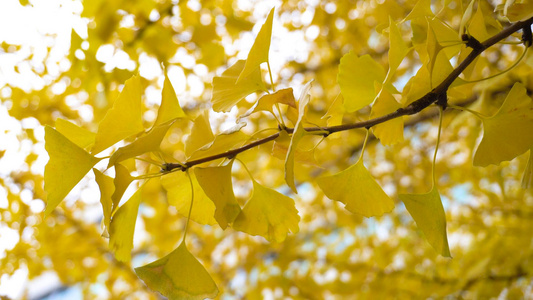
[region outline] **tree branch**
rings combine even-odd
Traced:
[[[445,109],[446,105],[446,93],[450,86],[469,65],[473,63],[476,58],[488,48],[522,29],[526,38],[523,39],[526,46],[530,46],[529,42],[530,40],[529,35],[533,18],[524,21],[520,21],[515,23],[481,43],[469,36],[462,37],[473,50],[438,86],[428,93],[404,108],[400,108],[392,113],[365,121],[326,127],[308,127],[304,129],[308,132],[326,132],[325,136],[337,132],[360,128],[370,128],[374,126],[399,117],[416,114],[436,102]],[[243,146],[232,150],[183,163],[168,163],[163,166],[162,172],[169,172],[177,169],[184,171],[196,165],[223,158],[232,158],[242,152],[247,150],[274,140],[279,137],[280,132],[276,133]],[[283,129],[289,133],[293,133],[294,128]]]

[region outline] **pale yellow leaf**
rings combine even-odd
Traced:
[[[187,117],[186,116],[180,105],[174,89],[166,73],[165,78],[162,94],[162,99],[161,104],[159,108],[157,117],[155,122],[154,127],[167,122],[179,118]]]
[[[133,182],[134,178],[130,174],[129,170],[121,164],[117,164],[113,167],[115,167],[115,174],[114,183],[115,189],[111,197],[113,206],[112,204],[111,216],[115,213],[120,203],[121,199],[129,185]]]
[[[348,211],[362,215],[366,217],[379,216],[391,211],[394,207],[394,203],[382,189],[366,168],[361,159],[357,163],[338,173],[330,176],[321,177],[317,179],[317,183],[326,196],[330,199],[344,203],[345,207]]]
[[[210,126],[209,119],[208,111],[204,111],[204,113],[201,113],[194,121],[191,130],[191,132],[185,143],[185,154],[189,157],[197,150],[203,146],[213,141],[215,137],[214,136]]]
[[[289,231],[296,234],[299,230],[298,225],[300,218],[294,204],[294,200],[274,190],[265,187],[253,180],[253,195],[246,203],[240,214],[238,215],[233,224],[233,229],[253,235],[260,235],[270,241],[280,242],[284,241]]]
[[[185,242],[182,242],[179,247],[166,256],[142,267],[135,268],[136,273],[145,283],[151,289],[157,291],[170,300],[186,299],[193,300],[202,300],[206,298],[214,298],[218,293],[218,289],[215,283],[207,271],[195,257],[190,253],[186,247]]]
[[[231,171],[233,163],[233,160],[224,166],[201,168],[199,167],[194,169],[197,181],[207,196],[212,200],[216,207],[214,217],[223,230],[227,227],[228,223],[232,223],[239,213],[242,210],[237,202],[233,191]]]
[[[94,144],[96,134],[84,128],[80,127],[75,124],[63,119],[57,118],[55,124],[56,130],[62,134],[68,139],[77,145],[81,148],[86,148]]]
[[[403,134],[404,122],[402,118],[400,117],[385,122],[372,127],[373,133],[380,140],[383,145],[392,145],[397,143],[403,141]],[[370,118],[380,117],[393,112],[400,108],[400,105],[391,93],[385,89],[383,89],[372,107]]]
[[[167,197],[169,204],[175,206],[178,211],[182,216],[186,217],[188,216],[191,202],[192,193],[190,183],[186,173],[177,171],[167,174],[161,177],[161,183],[167,192]],[[191,214],[191,220],[201,224],[205,224],[212,225],[217,223],[214,217],[216,208],[214,203],[208,197],[204,192],[193,173],[195,172],[190,172],[189,174],[193,183],[194,195],[194,201]]]
[[[339,72],[337,78],[344,100],[344,107],[347,112],[354,112],[372,103],[376,95],[375,86],[375,82],[382,83],[385,77],[385,72],[382,66],[375,61],[368,55],[359,57],[352,51],[351,51],[340,59]]]
[[[418,227],[424,234],[430,245],[434,248],[436,252],[445,257],[451,257],[446,231],[446,218],[439,194],[436,188],[434,186],[428,194],[400,194],[399,197],[405,205],[408,211],[415,221]]]
[[[141,83],[139,75],[135,75],[126,81],[123,89],[111,108],[100,123],[98,129],[95,139],[95,143],[92,149],[92,153],[96,154],[115,144],[117,142],[145,130],[142,123]]]
[[[99,187],[100,193],[100,202],[102,206],[103,212],[103,216],[104,232],[102,235],[105,237],[109,237],[108,232],[110,224],[113,203],[111,197],[115,190],[113,178],[109,177],[98,170],[93,168],[93,171],[95,175],[95,179]]]
[[[67,195],[101,158],[97,158],[91,155],[50,126],[45,126],[45,148],[50,158],[45,168],[44,177],[44,189],[47,194],[47,198],[45,212],[45,217],[49,215],[54,209]]]
[[[269,51],[271,39],[274,11],[275,8],[272,8],[265,22],[261,28],[251,49],[249,53],[244,67],[237,80],[237,83],[239,83],[245,78],[246,78],[256,70],[259,68],[260,64],[264,62],[268,62]]]
[[[116,213],[113,216],[110,223],[109,233],[110,237],[109,241],[109,245],[118,261],[127,262],[131,260],[131,251],[133,247],[133,240],[136,221],[142,193],[142,187],[137,190],[127,202],[117,209]]]

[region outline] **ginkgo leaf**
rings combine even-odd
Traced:
[[[464,11],[460,24],[459,38],[460,37],[465,33],[466,29],[466,25],[471,18],[473,10],[473,6],[476,1],[477,0],[471,0],[469,4],[465,10],[465,13]]]
[[[245,64],[245,60],[238,60],[236,63],[222,73],[220,77],[213,77],[212,107],[215,112],[228,112],[230,109],[244,98],[254,92],[259,91],[267,91],[267,90],[261,76],[260,68],[258,67],[245,78],[241,79],[237,85],[236,82],[239,75],[243,69]]]
[[[170,300],[186,299],[195,300],[202,300],[206,298],[214,298],[218,293],[218,289],[215,283],[207,271],[197,259],[190,253],[186,247],[185,242],[182,242],[177,248],[166,256],[149,264],[136,268],[135,271],[138,277],[143,280],[150,289],[157,291]]]
[[[372,127],[373,133],[380,140],[383,145],[391,145],[403,141],[403,133],[404,123],[403,118],[396,118]],[[400,108],[400,104],[396,100],[391,93],[384,89],[383,89],[372,107],[370,118],[380,117],[393,112]]]
[[[135,157],[148,152],[155,152],[160,150],[160,145],[168,130],[172,126],[172,121],[167,123],[155,126],[145,135],[137,139],[130,144],[120,148],[116,151],[113,154],[109,160],[108,168],[117,163],[130,158]]]
[[[388,72],[386,76],[385,82],[390,82],[392,79],[394,74],[404,58],[408,54],[411,49],[407,46],[403,40],[401,33],[396,23],[392,19],[392,17],[389,17],[389,50],[388,54],[389,64],[389,68]]]
[[[272,8],[265,22],[261,28],[258,34],[254,43],[251,48],[245,63],[244,67],[237,80],[237,83],[239,83],[245,78],[246,78],[256,70],[259,68],[260,64],[264,62],[268,62],[269,51],[271,39],[274,11],[275,8]]]
[[[120,204],[121,199],[128,187],[134,179],[130,174],[129,170],[121,164],[117,164],[113,167],[115,167],[115,174],[114,183],[115,189],[111,197],[112,199],[112,211],[111,215],[113,215],[118,208],[119,202]]]
[[[162,94],[162,99],[161,104],[159,108],[157,117],[153,127],[178,118],[186,117],[186,116],[180,105],[174,89],[166,73],[165,78]]]
[[[253,195],[246,203],[240,214],[238,215],[233,224],[233,229],[253,235],[260,235],[270,241],[280,242],[284,241],[289,231],[296,234],[299,230],[298,225],[300,218],[296,209],[294,200],[272,189],[267,188],[258,183],[253,179]]]
[[[302,120],[303,121],[310,98],[309,92],[312,85],[312,80],[303,87],[298,103],[298,118],[293,132],[285,161],[285,180],[293,192],[297,194],[297,190],[295,185],[294,172],[294,167],[295,151],[300,141],[306,132],[303,126]]]
[[[375,86],[374,82],[383,83],[385,76],[385,72],[382,66],[372,59],[370,55],[366,55],[359,57],[352,51],[342,57],[340,61],[338,77],[337,78],[344,100],[344,106],[347,112],[354,112],[370,104],[374,99],[376,95]]]
[[[96,134],[84,128],[80,127],[75,124],[63,119],[57,118],[55,124],[55,129],[75,144],[84,149],[94,144]]]
[[[186,173],[182,172],[173,172],[161,177],[161,183],[167,192],[167,197],[169,204],[175,206],[180,214],[185,217],[188,217],[191,200],[191,188],[189,180]],[[215,205],[204,192],[193,173],[195,172],[190,172],[189,175],[193,183],[194,195],[194,200],[190,219],[198,223],[212,225],[217,223],[214,217],[215,213]]]
[[[139,207],[142,197],[142,186],[132,195],[130,199],[120,207],[118,209],[111,219],[109,230],[109,245],[115,255],[116,259],[123,262],[127,262],[131,260],[131,251],[133,247],[133,240],[136,221]]]
[[[443,206],[437,189],[434,186],[429,193],[423,194],[400,194],[399,197],[416,223],[418,228],[423,232],[428,242],[435,250],[438,253],[445,257],[451,257],[446,231],[446,218]]]
[[[402,105],[405,107],[426,94],[431,91],[431,85],[429,71],[427,64],[423,64],[417,72],[414,77],[412,77],[405,86],[402,92]]]
[[[244,142],[250,137],[241,131],[236,131],[231,133],[222,133],[216,136],[213,141],[205,145],[193,153],[189,158],[189,160],[200,159],[200,158],[224,152],[230,150],[235,146]],[[241,123],[241,128],[244,124],[246,123]]]
[[[286,131],[281,131],[279,136],[274,142],[272,149],[272,156],[284,160],[286,159],[289,147],[291,140],[291,138]],[[294,151],[294,161],[300,163],[310,165],[317,167],[321,167],[314,155],[314,149],[303,150],[298,147],[292,151]]]
[[[327,126],[340,125],[342,122],[345,110],[344,107],[343,102],[343,98],[341,94],[338,95],[333,102],[329,107],[327,112],[326,113],[322,118],[322,119],[326,118],[327,120]]]
[[[203,146],[213,141],[215,137],[214,137],[209,121],[208,111],[206,111],[197,116],[193,123],[190,134],[185,143],[185,154],[189,157],[197,150]]]
[[[113,104],[112,108],[107,112],[104,118],[100,123],[98,129],[95,139],[95,143],[92,149],[92,153],[96,154],[109,147],[121,140],[143,131],[141,104],[141,84],[139,75],[135,75],[124,83],[124,87],[120,94]]]
[[[450,59],[459,53],[463,44],[462,40],[458,37],[458,33],[452,28],[441,20],[437,18],[427,19],[428,24],[434,34],[436,40],[439,45],[444,48],[441,50],[446,53],[446,57]]]
[[[103,212],[103,217],[104,231],[102,235],[105,237],[109,237],[108,231],[109,229],[111,217],[112,209],[113,202],[111,197],[115,190],[113,178],[109,177],[98,170],[93,168],[93,171],[95,175],[95,179],[99,187],[100,193],[100,202],[102,206]]]
[[[268,111],[274,114],[273,107],[276,104],[284,104],[296,108],[296,102],[294,97],[292,88],[288,88],[286,89],[281,89],[274,93],[264,95],[256,102],[257,103],[244,114],[238,117],[241,119],[247,117],[253,113],[260,111]]]
[[[533,102],[527,94],[525,87],[520,83],[515,83],[498,111],[494,116],[486,118],[482,118],[483,126],[483,137],[475,153],[473,165],[478,166],[486,166],[490,164],[498,164],[503,161],[508,161],[525,152],[533,146]]]
[[[228,223],[232,223],[240,212],[241,208],[237,202],[233,191],[231,171],[233,163],[233,160],[224,166],[201,168],[199,167],[194,169],[197,181],[205,193],[213,202],[216,208],[214,216],[221,228],[224,229],[227,227]]]
[[[485,24],[485,20],[481,6],[482,5],[478,5],[478,7],[471,19],[468,28],[468,33],[478,40],[479,41],[483,41],[490,37]]]
[[[321,177],[317,179],[317,183],[326,196],[330,199],[344,203],[345,207],[348,211],[362,215],[366,217],[379,216],[391,211],[394,207],[394,203],[382,189],[363,164],[361,158],[357,163],[338,173],[330,176]]]
[[[508,18],[512,22],[523,21],[533,17],[533,1],[529,0],[518,1],[510,0],[506,0],[505,6],[503,10],[503,15]]]
[[[426,16],[433,16],[433,13],[431,9],[431,0],[419,0],[415,5],[411,11],[405,18],[402,22],[408,21],[410,20],[422,18],[426,18]]]
[[[45,148],[50,158],[45,168],[44,177],[44,189],[47,193],[47,203],[44,213],[46,218],[86,174],[90,171],[93,166],[102,159],[93,156],[68,139],[50,126],[45,126]]]

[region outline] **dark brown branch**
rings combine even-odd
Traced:
[[[404,108],[400,108],[394,112],[383,116],[356,123],[325,127],[308,127],[304,129],[308,132],[325,132],[326,136],[333,133],[348,130],[359,128],[370,128],[374,126],[399,117],[416,114],[439,100],[439,105],[445,106],[444,96],[451,85],[468,66],[473,63],[476,58],[489,47],[503,40],[519,30],[523,30],[526,35],[531,31],[530,27],[533,22],[533,17],[527,20],[516,22],[473,48],[469,55],[434,89]],[[177,169],[184,171],[196,165],[223,158],[233,158],[240,153],[252,148],[266,143],[276,139],[280,136],[279,132],[241,147],[221,153],[199,159],[193,160],[183,163],[169,163],[164,165],[163,172],[171,171]],[[293,132],[295,128],[287,128],[285,129],[289,134]],[[529,46],[526,38],[525,45]]]

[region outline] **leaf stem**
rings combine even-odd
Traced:
[[[194,188],[193,184],[192,179],[189,173],[189,170],[186,170],[186,173],[190,183],[191,193],[191,201],[188,214],[183,238],[182,243],[184,243],[188,231],[191,215],[192,210],[193,206],[194,198]]]
[[[364,153],[367,143],[369,136],[369,129],[366,129],[366,133],[362,148],[361,149],[360,157],[359,157],[358,161],[361,161],[363,158]]]
[[[437,140],[434,153],[432,165],[432,180],[433,188],[436,184],[435,167],[436,163],[436,159],[440,142],[442,125],[443,117],[443,108],[439,106],[439,123]]]

